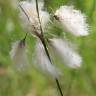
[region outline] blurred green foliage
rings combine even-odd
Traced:
[[[23,38],[25,34],[24,30],[22,28],[18,19],[18,10],[14,8],[13,9],[12,2],[14,1],[10,0],[0,0],[0,71],[1,69],[5,72],[4,73],[3,75],[0,75],[0,96],[59,96],[59,93],[56,88],[56,85],[53,79],[42,74],[36,69],[33,67],[32,62],[32,54],[34,50],[35,40],[35,38],[30,36],[27,37],[27,46],[28,50],[29,62],[32,67],[31,67],[27,70],[23,72],[17,72],[11,67],[12,63],[10,59],[9,53],[11,49],[12,42],[19,40]],[[65,96],[96,96],[96,49],[96,0],[45,0],[45,4],[46,10],[47,10],[52,14],[59,6],[64,5],[73,5],[76,7],[75,8],[79,9],[84,13],[85,13],[88,19],[87,19],[90,26],[90,35],[86,37],[76,37],[68,35],[67,36],[71,41],[71,39],[74,40],[72,41],[77,43],[79,50],[80,53],[83,58],[83,63],[82,67],[78,70],[71,70],[62,65],[58,60],[58,65],[61,69],[63,74],[63,76],[59,79],[61,84],[64,95]],[[58,32],[63,30],[56,30],[55,28],[50,31],[56,31],[57,35],[62,35]],[[12,27],[14,28],[10,30],[10,27]]]

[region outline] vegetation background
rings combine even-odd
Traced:
[[[16,8],[15,4],[16,0],[0,0],[0,96],[58,96],[60,95],[58,91],[57,87],[53,79],[50,77],[43,74],[35,68],[34,67],[32,63],[32,56],[34,49],[35,42],[35,38],[28,35],[27,40],[27,47],[28,51],[29,63],[32,66],[24,71],[18,72],[13,69],[11,60],[9,54],[9,53],[11,49],[12,42],[19,40],[23,38],[25,34],[24,30],[22,28],[18,19],[18,11]],[[53,13],[59,6],[64,5],[73,5],[78,9],[82,11],[87,16],[87,20],[90,26],[90,35],[86,37],[77,37],[71,36],[67,34],[66,37],[67,37],[74,42],[76,42],[78,46],[80,55],[83,57],[83,63],[81,68],[77,70],[72,70],[62,65],[64,64],[59,64],[61,62],[58,62],[58,65],[61,69],[63,74],[63,76],[59,78],[60,83],[64,94],[64,96],[96,96],[96,0],[45,0],[45,4],[46,10],[47,10],[51,13]],[[53,28],[51,31],[57,32],[54,34],[61,35],[60,32],[61,30]]]

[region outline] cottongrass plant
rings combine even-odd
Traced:
[[[19,3],[20,13],[20,18],[22,22],[23,27],[27,30],[28,33],[27,34],[29,33],[37,38],[36,49],[35,47],[36,61],[38,67],[45,73],[47,73],[51,75],[55,80],[58,88],[60,92],[61,96],[63,96],[63,93],[60,86],[58,78],[60,74],[60,72],[53,64],[48,48],[49,45],[50,46],[54,52],[58,54],[58,55],[64,62],[69,68],[75,69],[80,67],[82,63],[82,58],[75,50],[72,44],[68,41],[64,39],[60,38],[54,38],[56,37],[50,38],[45,38],[44,33],[45,32],[48,25],[48,22],[50,22],[50,14],[44,10],[44,1],[36,0],[31,0],[31,2],[26,1],[22,1]],[[86,17],[85,15],[80,12],[82,11],[76,10],[72,7],[74,6],[69,6],[65,5],[67,6],[62,6],[58,9],[56,11],[53,16],[54,16],[57,21],[60,22],[64,30],[65,30],[75,35],[76,36],[84,36],[88,35],[88,25],[86,22]],[[27,64],[26,59],[27,58],[26,55],[25,49],[26,49],[25,45],[26,35],[24,39],[20,41],[16,41],[13,45],[12,49],[10,53],[12,59],[15,64],[16,65],[14,66],[18,66],[20,70],[25,65]],[[19,69],[17,67],[15,68]],[[48,43],[48,46],[47,45]]]
[[[25,35],[25,38],[21,40],[19,40],[15,42],[12,44],[12,48],[10,52],[10,55],[12,60],[14,64],[14,66],[12,67],[16,68],[17,71],[24,70],[25,67],[26,69],[28,61],[27,60],[26,47],[25,41],[26,37]]]
[[[57,18],[58,18],[58,19],[61,23],[63,26],[64,30],[65,30],[75,35],[76,36],[84,36],[88,35],[88,24],[86,22],[86,16],[85,15],[80,12],[82,11],[76,10],[75,10],[73,6],[62,6],[57,10],[56,11],[54,16]]]

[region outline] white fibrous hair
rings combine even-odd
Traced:
[[[36,63],[38,68],[40,68],[43,72],[48,74],[52,76],[52,77],[59,78],[57,77],[61,74],[60,73],[55,67],[56,66],[53,66],[47,56],[44,48],[41,42],[42,41],[38,41],[36,45],[35,53],[36,55],[36,62],[34,63]]]
[[[64,62],[68,67],[73,68],[77,68],[81,66],[82,60],[83,59],[79,56],[80,55],[76,53],[73,49],[73,48],[70,47],[70,43],[67,41],[62,39],[52,38],[54,39],[50,39],[50,43],[55,52],[56,54],[57,52],[57,54]]]
[[[86,22],[86,16],[85,15],[80,12],[82,11],[76,10],[75,10],[73,6],[61,6],[57,11],[56,9],[55,15],[61,23],[62,24],[64,29],[69,32],[70,32],[76,36],[84,36],[88,35],[88,24]]]
[[[19,3],[22,8],[24,9],[25,13],[21,10],[20,13],[20,17],[22,21],[23,25],[29,32],[34,32],[32,33],[36,32],[40,33],[40,24],[38,18],[36,7],[36,3],[33,1],[31,2],[23,1]],[[39,1],[38,4],[39,9],[39,13],[42,29],[43,27],[43,31],[45,29],[50,17],[48,12],[44,11],[43,10],[44,2]],[[28,17],[24,14],[26,13],[28,16]],[[29,21],[28,19],[29,16]]]
[[[26,67],[28,63],[27,60],[26,50],[25,46],[25,42],[23,41],[17,41],[13,43],[12,48],[10,52],[10,55],[13,62],[13,67],[18,71],[24,70]]]

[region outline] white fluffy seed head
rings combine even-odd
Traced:
[[[16,41],[16,42],[12,44],[12,48],[10,52],[10,55],[13,62],[13,67],[18,71],[24,70],[26,67],[28,62],[27,61],[26,51],[25,44],[23,41]]]
[[[36,45],[35,51],[36,57],[36,61],[37,67],[38,67],[45,73],[49,74],[53,77],[58,78],[58,77],[60,74],[60,72],[55,68],[56,67],[52,65],[47,56],[44,48],[41,42],[42,41],[38,41]]]
[[[86,22],[86,16],[85,15],[80,12],[82,11],[76,10],[75,10],[73,6],[61,6],[57,11],[56,9],[55,15],[59,20],[61,22],[63,26],[66,31],[70,32],[76,36],[84,36],[88,35],[88,24]]]
[[[33,32],[33,34],[35,30],[36,31],[39,33],[40,33],[40,26],[37,13],[36,6],[35,2],[33,1],[31,2],[24,1],[20,2],[20,5],[24,10],[28,16],[29,17],[29,21],[27,17],[21,9],[20,16],[20,17],[22,21],[23,25],[29,32]],[[49,16],[50,17],[48,13],[48,12],[42,10],[44,5],[43,4],[45,3],[41,2],[38,2],[39,11],[39,15],[40,17],[41,23],[43,30],[44,30],[49,20]],[[35,28],[35,29],[34,31],[33,25]]]
[[[82,60],[82,58],[78,55],[80,54],[78,54],[73,50],[74,49],[70,47],[70,43],[68,41],[60,39],[54,38],[52,39],[50,39],[51,46],[52,46],[55,52],[56,54],[57,52],[57,54],[65,63],[68,67],[73,68],[77,68],[81,66]]]

